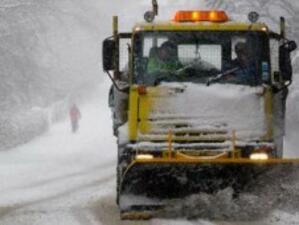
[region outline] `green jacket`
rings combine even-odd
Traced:
[[[166,72],[170,73],[175,71],[181,68],[182,68],[182,64],[177,60],[173,60],[165,62],[162,61],[156,57],[151,57],[149,60],[147,67],[147,73],[149,74],[153,74],[159,72]]]

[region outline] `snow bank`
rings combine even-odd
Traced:
[[[0,122],[0,150],[4,150],[26,142],[39,135],[48,129],[48,117],[46,113],[41,109],[34,109],[29,111],[6,115],[1,115]]]
[[[46,108],[34,107],[28,110],[18,111],[13,112],[15,113],[3,112],[0,118],[0,150],[5,150],[27,142],[36,137],[47,131],[52,124],[64,120],[68,115],[68,101],[62,100],[57,102]]]

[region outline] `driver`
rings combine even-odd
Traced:
[[[183,67],[183,66],[179,61],[177,57],[177,47],[173,42],[167,41],[166,40],[157,50],[154,55],[150,56],[149,61],[147,67],[147,72],[148,74],[167,73],[174,73],[179,69]]]
[[[256,81],[256,69],[253,61],[251,57],[250,58],[249,49],[245,42],[238,42],[235,46],[235,52],[237,56],[232,62],[231,67],[238,69],[232,74],[235,76],[230,76],[229,79],[237,83],[242,84],[254,84]]]

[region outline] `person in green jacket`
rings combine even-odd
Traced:
[[[160,48],[156,49],[156,52],[150,56],[149,61],[147,67],[147,74],[151,75],[160,74],[158,73],[169,74],[171,77],[171,73],[174,73],[183,67],[183,66],[179,61],[177,57],[177,47],[174,43],[167,41],[160,46]]]

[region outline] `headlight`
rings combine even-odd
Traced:
[[[140,154],[136,156],[136,160],[149,160],[154,158],[154,156],[150,154]]]
[[[250,159],[253,160],[268,160],[269,158],[268,154],[266,153],[253,153],[250,155]]]

